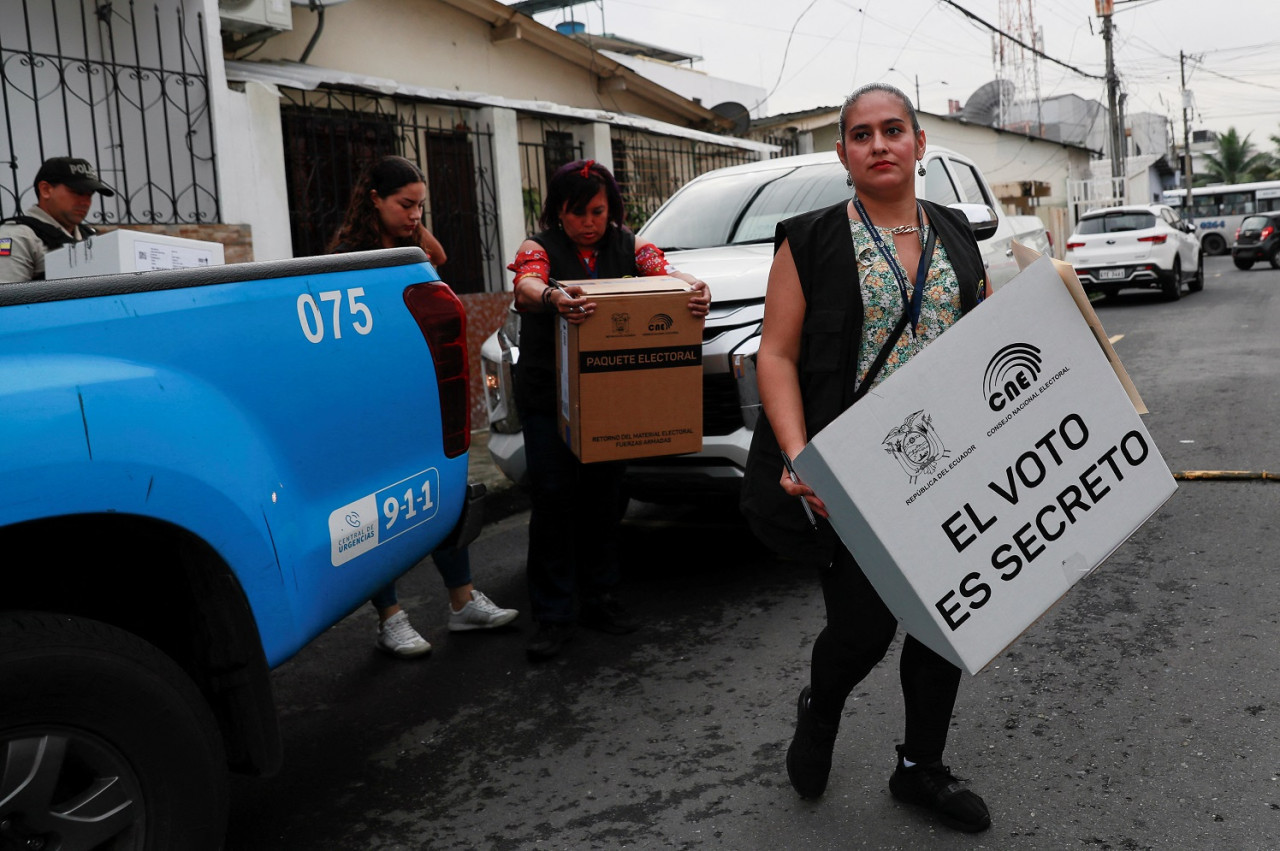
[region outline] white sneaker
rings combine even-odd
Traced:
[[[494,604],[486,595],[479,591],[471,590],[472,599],[459,611],[450,611],[449,631],[467,631],[500,627],[513,621],[519,614],[518,610],[501,608]]]
[[[377,646],[382,650],[392,655],[403,658],[411,658],[430,653],[432,648],[431,644],[423,638],[410,623],[406,612],[401,610],[379,624]]]

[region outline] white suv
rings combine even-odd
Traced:
[[[1169,300],[1179,299],[1183,282],[1193,292],[1202,290],[1204,282],[1202,248],[1194,226],[1181,218],[1172,207],[1154,204],[1122,206],[1092,210],[1082,216],[1067,243],[1065,259],[1071,263],[1085,288],[1113,296],[1122,288],[1159,288]]]
[[[710,171],[687,183],[658,210],[638,233],[663,249],[674,266],[707,282],[714,297],[703,335],[703,449],[699,453],[630,461],[626,482],[628,495],[650,502],[688,502],[705,495],[737,495],[753,431],[761,412],[754,371],[768,274],[772,260],[775,225],[784,218],[846,200],[852,192],[833,152],[780,158]],[[1003,284],[1017,272],[1010,244],[1014,239],[1045,254],[1051,249],[1043,223],[1035,217],[998,215],[989,186],[974,163],[961,155],[935,146],[925,155],[926,176],[917,179],[917,196],[964,210],[979,236],[983,258],[994,287]],[[512,377],[518,373],[518,314],[511,312],[505,326],[484,342],[481,352],[490,435],[488,448],[497,466],[511,479],[521,482],[525,469],[523,441],[512,395]]]

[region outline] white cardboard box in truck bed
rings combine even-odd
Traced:
[[[122,229],[116,229],[50,252],[45,257],[46,277],[52,279],[147,271],[206,267],[224,264],[224,248],[221,243]]]

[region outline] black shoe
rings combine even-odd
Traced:
[[[965,832],[980,832],[990,827],[991,821],[989,812],[981,797],[961,785],[961,781],[951,774],[948,768],[939,761],[927,764],[918,764],[908,768],[903,765],[900,745],[898,765],[889,782],[890,793],[898,800],[925,808],[937,814],[946,825]]]
[[[824,723],[815,717],[809,705],[810,687],[806,686],[799,695],[797,710],[797,723],[794,735],[786,755],[786,765],[788,776],[793,787],[802,798],[813,799],[820,797],[826,788],[830,771],[835,740],[838,730],[838,722],[833,724]]]
[[[543,622],[538,624],[537,629],[526,646],[526,656],[531,661],[544,661],[555,657],[566,643],[574,637],[575,629],[572,624]]]
[[[605,594],[584,603],[579,614],[578,625],[602,632],[615,635],[631,634],[640,628],[640,622],[633,616],[611,595]]]

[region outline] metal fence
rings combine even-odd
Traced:
[[[615,127],[611,134],[614,173],[622,191],[628,224],[637,229],[678,189],[688,181],[712,169],[758,161],[759,157],[754,151],[683,138],[661,136]]]
[[[5,132],[0,138],[0,217],[14,215],[35,202],[34,177],[43,159],[72,154],[94,163],[102,179],[116,189],[115,198],[98,198],[87,220],[97,223],[179,224],[220,222],[207,72],[208,62],[199,0],[158,0],[151,4],[102,0],[4,0],[0,20],[0,104]]]
[[[475,293],[502,289],[502,269],[497,232],[497,205],[493,174],[493,149],[491,129],[472,126],[469,110],[407,98],[382,96],[360,91],[328,88],[306,91],[282,88],[282,121],[285,144],[286,177],[294,255],[303,256],[324,253],[341,225],[352,191],[363,170],[383,155],[398,154],[416,163],[426,176],[428,193],[423,223],[442,243],[449,258],[444,275],[457,293]]]
[[[535,233],[541,229],[538,223],[550,178],[561,166],[584,157],[583,144],[575,141],[572,132],[557,124],[541,121],[537,123],[541,141],[523,141],[519,142],[522,173],[522,190],[524,218],[527,233]]]
[[[735,147],[614,127],[611,132],[613,171],[622,193],[627,225],[637,230],[658,207],[688,180],[715,168],[757,161],[759,154]],[[536,232],[548,179],[560,166],[584,156],[582,143],[575,141],[573,130],[576,125],[543,119],[526,126],[520,143],[525,221],[528,232]]]

